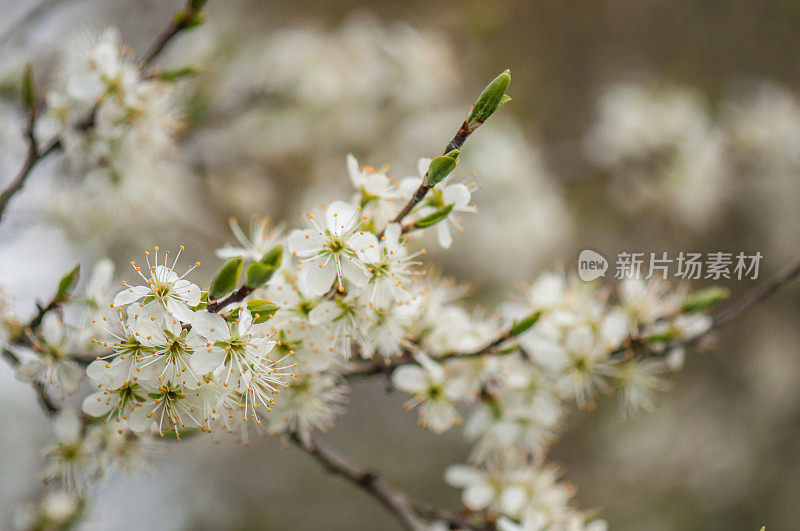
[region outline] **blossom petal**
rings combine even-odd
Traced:
[[[354,225],[354,219],[357,214],[357,210],[350,204],[340,201],[336,201],[329,205],[325,212],[327,227],[335,237],[340,237]]]
[[[478,511],[486,508],[494,499],[494,489],[488,484],[484,482],[479,482],[481,483],[473,484],[466,488],[463,493],[463,502],[468,508],[474,511]]]
[[[196,306],[200,303],[202,292],[197,285],[184,279],[179,279],[173,285],[172,290],[176,296],[185,302],[188,306],[192,307]]]
[[[127,288],[116,295],[113,302],[114,306],[123,306],[136,301],[147,295],[152,290],[147,286],[133,286]]]
[[[393,372],[392,377],[393,384],[399,389],[412,394],[423,392],[428,386],[428,382],[426,374],[421,368],[409,365],[400,367]]]
[[[162,284],[173,284],[178,281],[179,277],[173,270],[168,267],[164,265],[160,265],[155,267],[154,273],[154,277]]]
[[[481,481],[483,477],[482,473],[472,467],[464,465],[450,465],[445,472],[445,480],[448,485],[455,487],[465,487],[470,484]]]
[[[437,235],[438,241],[441,247],[446,249],[451,247],[453,240],[451,235],[449,227],[446,220],[444,220],[437,225]]]
[[[152,419],[148,417],[148,408],[144,407],[138,407],[133,410],[128,420],[128,427],[134,431],[140,433],[148,430],[153,423]]]
[[[237,328],[237,332],[239,336],[244,336],[248,332],[252,325],[253,319],[252,314],[247,308],[243,308],[239,313]]]
[[[175,318],[184,323],[191,323],[195,314],[183,301],[170,298],[166,302],[166,310]]]
[[[301,257],[312,256],[318,253],[322,250],[323,246],[319,233],[315,230],[307,229],[302,230],[295,230],[288,236],[287,243],[290,252],[295,253]]]
[[[322,295],[328,291],[333,284],[336,277],[336,267],[334,261],[330,260],[327,264],[308,264],[304,265],[302,273],[303,293],[309,296],[317,296]]]
[[[102,392],[96,392],[86,397],[82,403],[82,409],[85,413],[94,417],[101,417],[110,411],[112,407],[111,402],[106,394]]]
[[[402,229],[400,223],[389,223],[384,231],[385,239],[386,237],[385,244],[390,243],[394,244],[399,240],[402,234]]]
[[[445,205],[454,205],[454,210],[465,210],[469,206],[469,202],[471,198],[471,194],[467,186],[461,183],[457,183],[446,186],[443,191],[442,195]]]
[[[424,176],[427,172],[432,159],[423,157],[418,160],[417,166],[417,170],[420,178]],[[419,186],[419,183],[416,185]]]
[[[210,348],[208,349],[202,349],[193,353],[190,359],[190,364],[194,372],[199,375],[203,375],[212,372],[220,366],[221,366],[225,359],[225,353],[222,349],[216,348]]]
[[[363,180],[363,175],[360,170],[359,165],[357,160],[352,154],[348,154],[346,158],[348,174],[350,181],[354,188],[359,189],[362,184]]]
[[[377,263],[380,259],[380,254],[378,241],[376,236],[370,232],[366,232],[354,234],[348,241],[348,246],[349,246],[356,251],[358,257],[368,263]]]
[[[217,314],[204,311],[200,311],[195,313],[192,319],[192,329],[205,338],[213,342],[218,341],[222,341],[230,337],[229,328],[225,319],[221,316]]]
[[[342,276],[357,287],[363,287],[367,282],[369,278],[369,274],[366,268],[358,263],[355,259],[348,257],[342,257],[340,261]]]
[[[317,325],[328,322],[342,314],[341,311],[337,305],[333,301],[324,300],[315,306],[309,313],[309,322],[313,325]]]
[[[410,177],[402,180],[398,187],[400,192],[403,197],[410,198],[417,189],[418,189],[422,182],[422,177]]]

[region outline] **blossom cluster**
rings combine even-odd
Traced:
[[[468,309],[463,299],[467,289],[423,269],[424,233],[433,233],[440,248],[449,248],[463,228],[462,219],[479,211],[472,202],[477,186],[454,170],[461,152],[454,148],[442,156],[418,161],[417,174],[398,179],[388,169],[365,166],[349,155],[345,163],[352,191],[305,214],[303,227],[288,231],[256,219],[247,235],[233,219],[230,224],[238,243],[218,250],[217,256],[225,261],[206,288],[193,277],[200,262],[182,265],[183,246],[175,252],[154,246],[118,289],[110,287],[114,269],[109,261],[100,262],[81,291],[77,290],[77,269],[63,279],[52,302],[27,324],[3,317],[0,346],[21,380],[32,383],[55,417],[56,441],[46,452],[45,478],[80,496],[111,467],[137,468],[152,436],[179,440],[200,434],[231,435],[243,442],[259,430],[293,439],[311,449],[315,431],[329,431],[346,408],[351,377],[387,373],[394,388],[409,395],[406,408],[416,410],[420,426],[439,434],[460,426],[471,449],[467,463],[450,466],[444,479],[460,490],[467,511],[502,529],[546,530],[604,529],[604,522],[571,506],[573,490],[547,460],[547,450],[565,425],[572,406],[591,408],[598,393],[619,392],[624,413],[653,409],[658,391],[668,388],[664,376],[683,365],[683,344],[704,334],[712,324],[704,311],[718,299],[717,292],[692,294],[658,279],[623,279],[614,295],[604,286],[580,281],[562,273],[545,273],[493,313]],[[121,171],[121,152],[144,159],[156,158],[176,132],[166,84],[139,71],[111,32],[91,45],[67,77],[64,90],[49,96],[49,112],[59,120],[67,153],[81,153],[83,165]],[[504,72],[486,88],[461,128],[471,134],[505,101],[510,74]],[[31,519],[70,521],[81,509],[82,500],[53,493],[50,503],[31,511]],[[92,391],[82,398],[81,414],[49,401],[78,391],[85,376]],[[306,91],[317,95],[321,88],[312,82]]]
[[[136,63],[131,50],[123,46],[117,30],[107,30],[99,36],[90,40],[85,45],[72,48],[73,53],[67,57],[60,89],[49,92],[47,96],[47,119],[42,122],[43,135],[55,130],[59,135],[78,173],[97,171],[116,179],[124,178],[128,165],[136,161],[157,159],[170,149],[182,122],[173,102],[175,96],[173,86],[154,74],[145,76]]]
[[[115,295],[108,287],[108,264],[98,267],[89,288],[89,317],[66,338],[86,341],[87,330],[96,335],[89,350],[96,358],[85,368],[95,390],[83,399],[83,412],[91,418],[82,432],[68,416],[51,456],[50,477],[79,492],[104,469],[93,449],[114,447],[136,454],[141,437],[150,434],[180,438],[199,432],[230,433],[247,442],[249,427],[297,437],[311,445],[313,431],[332,429],[347,400],[347,378],[373,362],[395,368],[390,379],[396,388],[411,395],[406,407],[418,409],[420,424],[438,434],[464,423],[464,436],[472,446],[469,464],[450,467],[446,480],[464,491],[464,505],[476,513],[486,513],[508,529],[575,529],[587,518],[569,504],[572,491],[545,460],[547,449],[564,425],[572,403],[589,408],[598,392],[620,391],[625,412],[654,408],[656,392],[667,388],[663,375],[682,366],[683,350],[675,342],[703,333],[711,323],[686,289],[675,290],[664,281],[624,279],[614,300],[605,288],[557,273],[546,273],[493,315],[468,311],[460,301],[466,290],[421,269],[419,235],[429,229],[437,233],[440,245],[449,246],[461,215],[473,213],[470,187],[449,176],[399,221],[392,220],[433,167],[429,159],[419,161],[420,175],[397,180],[385,170],[361,165],[351,155],[346,164],[354,192],[347,201],[335,201],[305,216],[308,227],[287,232],[256,220],[247,236],[235,221],[230,222],[238,243],[217,251],[226,262],[207,291],[190,280],[198,262],[178,273],[182,248],[173,256],[156,245],[141,265],[130,262],[139,280],[125,283]],[[56,328],[57,313],[48,312],[41,323],[41,340],[32,343],[32,361],[21,364],[18,374],[27,381],[44,381],[66,393],[75,390],[82,371]],[[234,287],[246,262],[248,274],[242,288]],[[257,282],[252,281],[267,263],[274,267]],[[222,280],[232,264],[234,284]]]

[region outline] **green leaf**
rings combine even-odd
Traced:
[[[264,255],[260,261],[252,263],[247,267],[245,285],[249,288],[256,289],[260,287],[268,281],[281,264],[283,253],[283,247],[279,245],[272,249]]]
[[[673,328],[669,328],[662,331],[648,335],[645,339],[649,342],[653,342],[660,343],[668,342],[678,338],[680,334],[678,330]]]
[[[451,204],[437,210],[431,214],[420,219],[414,223],[415,228],[425,228],[433,225],[445,219],[449,215],[455,205]]]
[[[253,324],[259,324],[265,322],[275,314],[279,308],[279,306],[267,300],[252,300],[247,303],[247,308],[253,315],[254,319]]]
[[[514,323],[509,331],[509,338],[514,337],[521,334],[529,329],[540,319],[542,313],[541,311],[537,311],[520,320],[514,322]]]
[[[194,66],[189,65],[179,68],[164,71],[159,74],[159,78],[163,81],[169,83],[174,83],[186,77],[194,75],[198,73],[198,69]]]
[[[484,122],[503,104],[510,100],[510,97],[505,94],[511,79],[510,70],[507,69],[488,84],[479,97],[472,109],[467,119],[467,123],[474,129],[481,125]]]
[[[248,288],[255,289],[259,288],[269,280],[275,271],[274,267],[265,265],[258,262],[254,262],[249,265],[246,271],[246,277],[245,284]]]
[[[208,293],[210,299],[220,299],[235,289],[242,271],[243,261],[241,257],[235,257],[226,261],[213,278]]]
[[[722,301],[728,299],[730,294],[728,289],[713,286],[694,293],[685,300],[682,305],[682,312],[689,313],[704,310],[709,308]]]
[[[433,187],[440,182],[452,172],[456,168],[458,156],[461,152],[456,148],[445,155],[437,157],[431,161],[424,178],[424,185],[430,188]]]
[[[266,265],[274,267],[276,269],[279,267],[282,261],[283,251],[283,245],[278,245],[269,251],[261,258],[260,263]]]
[[[208,294],[207,292],[203,292],[202,294],[201,292],[201,299],[199,304],[194,307],[190,308],[194,311],[198,311],[206,308],[207,306],[208,298]]]
[[[23,102],[26,110],[33,111],[35,107],[35,88],[32,71],[32,66],[29,62],[25,67],[23,75],[22,90]]]
[[[74,289],[78,282],[80,275],[80,264],[78,264],[67,274],[60,279],[55,297],[55,300],[62,301],[66,300],[70,292]]]

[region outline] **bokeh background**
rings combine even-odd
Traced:
[[[764,254],[760,279],[782,268],[800,252],[800,5],[796,1],[488,1],[209,1],[207,25],[172,42],[162,61],[165,65],[197,64],[201,72],[179,88],[187,123],[176,158],[121,184],[86,184],[58,159],[42,165],[12,205],[0,230],[0,282],[7,302],[20,317],[31,313],[35,298],[47,299],[58,277],[77,260],[87,265],[106,254],[122,267],[148,247],[184,245],[213,272],[214,249],[232,240],[225,220],[260,215],[295,225],[300,211],[320,201],[350,196],[344,157],[350,151],[363,163],[389,166],[396,177],[414,174],[417,157],[438,154],[486,81],[508,66],[512,70],[511,102],[467,143],[459,175],[483,186],[473,197],[483,212],[467,220],[451,251],[428,253],[437,270],[472,285],[470,302],[488,310],[547,268],[574,271],[580,249],[591,248],[613,259],[618,252],[740,251]],[[600,510],[612,529],[800,529],[800,303],[797,286],[788,288],[723,331],[711,349],[692,351],[655,413],[622,420],[614,398],[600,400],[595,411],[577,411],[551,454],[577,488],[576,504]],[[273,437],[262,437],[245,447],[198,438],[159,450],[149,470],[134,478],[115,474],[101,483],[85,529],[393,529],[398,526],[378,504]],[[136,51],[143,52],[181,3],[177,1],[1,0],[0,14],[0,183],[8,182],[24,158],[23,121],[15,91],[23,65],[32,60],[40,86],[55,86],[60,56],[80,37],[113,25]],[[441,437],[422,430],[381,380],[353,384],[349,411],[326,441],[419,497],[456,507],[459,495],[441,481],[446,464],[464,459],[468,449],[455,429]],[[52,433],[31,392],[2,365],[0,383],[0,528],[10,527],[14,508],[42,490],[36,476],[40,450]],[[755,281],[724,281],[736,298],[756,286]]]

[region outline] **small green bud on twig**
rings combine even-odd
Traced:
[[[194,75],[198,73],[198,69],[193,66],[189,65],[183,67],[164,71],[158,74],[159,80],[169,83],[174,83],[186,77]]]
[[[722,301],[728,299],[730,294],[728,289],[713,286],[694,293],[687,298],[683,303],[681,307],[684,312],[689,313],[707,309]]]
[[[419,229],[431,226],[447,218],[455,205],[451,204],[443,207],[431,214],[420,219],[413,224],[413,229]]]
[[[242,271],[243,261],[241,257],[235,257],[226,261],[213,278],[208,293],[210,299],[219,299],[231,292],[235,289]]]
[[[80,275],[80,264],[77,264],[70,272],[60,279],[55,297],[55,300],[62,302],[66,300],[72,290],[74,289],[78,282]]]
[[[268,281],[281,264],[283,253],[283,247],[279,245],[267,252],[259,262],[255,262],[249,265],[246,272],[246,278],[245,285],[249,288],[256,289],[260,287]]]
[[[32,71],[32,66],[29,62],[25,67],[23,75],[22,88],[23,103],[25,107],[25,109],[31,112],[35,112],[36,99],[35,94],[35,88]]]
[[[537,311],[524,318],[515,322],[512,326],[509,331],[508,337],[511,338],[519,335],[526,331],[530,328],[538,321],[542,314],[542,311]]]
[[[446,154],[435,158],[431,162],[425,175],[423,182],[425,187],[432,188],[450,174],[456,167],[457,163],[457,159],[460,153],[459,149],[454,149]]]
[[[506,70],[489,83],[479,97],[472,109],[466,121],[470,128],[474,130],[487,120],[498,108],[511,99],[505,92],[509,85],[511,79],[510,70]]]

